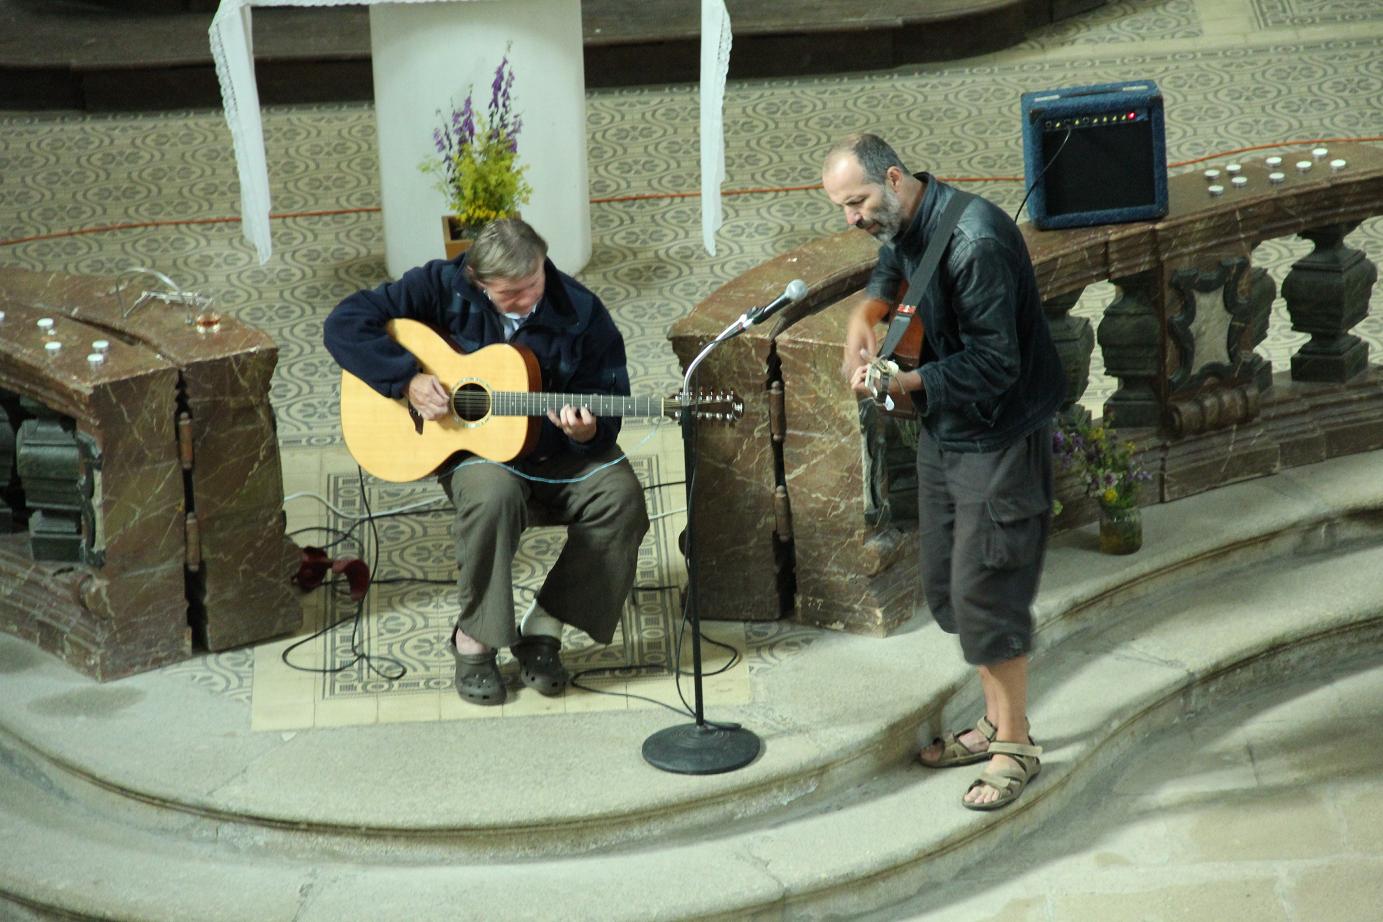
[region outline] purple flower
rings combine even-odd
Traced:
[[[475,135],[475,125],[472,95],[468,93],[461,110],[459,114],[460,118],[457,133],[458,144],[464,145],[473,142]]]
[[[505,89],[505,71],[507,64],[507,54],[502,59],[496,70],[491,86],[492,94],[489,107],[492,116],[497,114],[501,107],[501,94]],[[507,92],[504,99],[507,105]]]

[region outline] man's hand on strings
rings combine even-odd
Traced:
[[[565,404],[560,411],[548,411],[547,418],[570,438],[579,443],[589,442],[595,436],[597,429],[597,418],[585,407],[575,407]]]
[[[862,351],[866,356],[871,357],[878,351],[878,341],[875,326],[887,318],[890,308],[888,302],[872,297],[858,305],[852,312],[848,320],[843,352],[841,372],[844,379],[849,382],[861,364],[860,357]]]
[[[857,396],[873,398],[876,396],[870,388],[868,381],[870,365],[874,358],[872,352],[862,348],[858,352],[859,363],[848,378],[852,390]],[[914,371],[901,371],[889,378],[888,393],[896,397],[921,389],[921,379],[920,372]]]
[[[424,419],[435,420],[445,417],[450,411],[450,396],[435,375],[418,373],[410,381],[407,388],[407,398],[410,404]]]

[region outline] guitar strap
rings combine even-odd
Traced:
[[[878,354],[882,358],[890,357],[912,321],[919,303],[937,268],[945,249],[961,215],[976,196],[956,189],[941,215],[920,261],[909,278],[907,292],[903,300],[894,312]]]

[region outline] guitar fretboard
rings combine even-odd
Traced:
[[[560,410],[564,405],[588,408],[594,416],[615,417],[656,417],[677,412],[677,402],[656,397],[603,394],[570,394],[539,392],[502,392],[476,393],[463,390],[455,396],[456,407],[463,417],[471,416],[467,409],[482,411],[487,408],[491,414],[501,416],[541,416],[550,411]]]

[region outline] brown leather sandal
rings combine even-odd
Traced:
[[[987,803],[971,803],[962,798],[962,805],[971,810],[988,811],[999,809],[1015,801],[1021,794],[1028,783],[1037,777],[1041,769],[1040,757],[1042,750],[1040,746],[994,740],[989,747],[989,754],[1000,754],[1008,756],[1016,762],[1017,766],[1007,763],[996,765],[992,762],[970,786],[965,795],[982,785],[990,786],[1000,793],[999,798]]]
[[[945,768],[973,764],[989,759],[989,749],[974,751],[960,741],[959,737],[968,730],[946,732],[942,737],[935,738],[930,745],[943,745],[943,751],[936,760],[927,760],[919,750],[918,759],[922,765],[931,768]],[[992,743],[998,733],[996,728],[983,714],[973,728],[982,735],[986,741]]]

